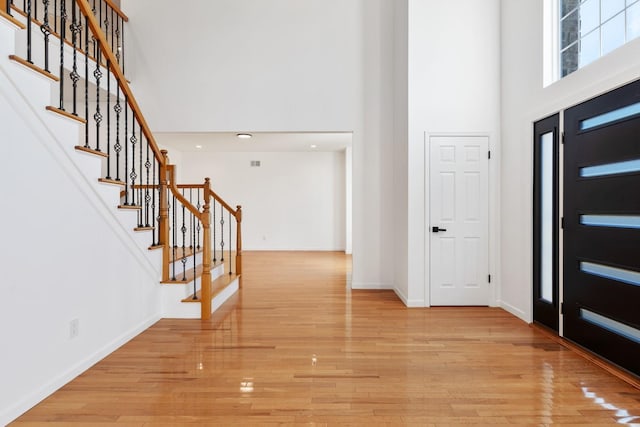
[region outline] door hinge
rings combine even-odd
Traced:
[[[564,144],[565,144],[565,134],[563,131],[561,134],[561,143]]]
[[[491,283],[491,276],[489,273],[488,278],[488,283]]]
[[[567,314],[565,312],[565,307],[563,301],[560,305],[560,313],[563,315]]]
[[[488,154],[488,159],[491,159],[491,152],[489,149]]]
[[[564,229],[565,227],[565,221],[563,216],[561,219],[561,229]]]

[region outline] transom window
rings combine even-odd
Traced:
[[[601,57],[640,35],[640,0],[559,0],[559,14],[560,22],[559,31],[560,53],[560,76],[563,77]]]

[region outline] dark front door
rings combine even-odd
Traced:
[[[635,82],[566,110],[565,117],[564,188],[564,336],[635,374],[640,376],[640,82]]]

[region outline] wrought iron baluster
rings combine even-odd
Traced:
[[[194,275],[194,285],[193,283],[194,291],[194,299],[198,299],[196,297],[197,288],[196,284],[197,280],[196,269],[196,252],[194,246],[192,246],[192,259]],[[200,220],[192,213],[191,212],[191,217],[192,219],[191,224],[192,238],[195,238],[195,222]],[[201,286],[202,284],[202,277],[201,279]]]
[[[64,105],[64,63],[64,48],[65,44],[64,42],[66,35],[66,23],[67,17],[66,6],[65,1],[60,1],[60,16],[61,22],[60,27],[60,63],[59,98],[59,106],[60,110],[65,110]]]
[[[111,35],[111,39],[110,46],[113,51],[115,47],[114,44],[114,29],[115,25],[113,24],[114,22],[114,12],[113,8],[110,9],[111,17],[111,21],[110,19],[111,24],[110,26],[111,30],[110,37]]]
[[[173,254],[172,261],[172,280],[175,281],[176,279],[176,267],[175,265],[177,261],[177,240],[176,217],[176,198],[174,194],[173,198],[172,211],[172,250]]]
[[[72,33],[73,55],[73,63],[72,70],[70,77],[72,81],[73,89],[73,96],[72,114],[77,117],[77,85],[81,75],[78,74],[77,59],[77,47],[78,35],[81,30],[81,21],[78,19],[76,2],[72,3],[72,23],[70,28]]]
[[[141,208],[138,212],[138,226],[143,228],[143,211],[144,207],[142,194],[143,196],[143,175],[142,162],[143,158],[142,153],[142,148],[144,144],[144,140],[142,132],[142,127],[139,123],[139,141],[138,139],[140,150],[140,157],[139,155],[140,162],[140,166],[138,170],[140,175],[139,174],[138,197],[138,202]]]
[[[229,211],[229,220],[228,224],[229,228],[229,240],[228,244],[229,258],[229,275],[232,275],[232,246],[232,226],[231,215],[231,211]]]
[[[186,212],[186,208],[184,204],[182,204],[182,225],[180,230],[182,234],[182,258],[181,260],[183,268],[183,276],[182,280],[186,282],[186,264],[187,260],[186,253],[186,235],[187,229],[185,221]],[[181,192],[184,198],[184,188]]]
[[[132,110],[132,134],[130,138],[131,146],[131,157],[132,168],[129,177],[131,181],[131,187],[130,185],[131,193],[131,205],[135,206],[135,182],[137,177],[135,159],[135,150],[137,141],[135,129],[136,123],[136,119],[135,114]]]
[[[124,27],[124,20],[122,20],[121,31],[121,39],[122,37],[121,44],[121,66],[123,74],[125,73],[125,41],[124,34],[125,36]]]
[[[152,160],[152,185],[153,185],[151,193],[152,197],[151,202],[151,213],[153,226],[152,233],[152,246],[157,246],[158,242],[156,238],[158,232],[159,235],[158,218],[157,220],[155,210],[156,196],[156,160],[154,157]]]
[[[150,159],[150,146],[149,141],[147,141],[146,148],[146,158],[145,165],[146,173],[146,177],[145,198],[144,196],[145,204],[145,226],[150,228],[149,217],[149,209],[151,200],[151,196],[149,191],[150,179],[150,169],[152,165]]]
[[[85,15],[84,23],[85,33],[84,35],[85,39],[85,53],[84,51],[85,59],[85,73],[84,77],[85,89],[84,93],[85,97],[85,148],[90,148],[89,139],[89,31],[88,19]]]
[[[224,217],[224,208],[222,204],[221,204],[220,225],[220,238],[221,256],[220,261],[224,263],[224,248],[225,244],[224,239],[224,222],[225,224]]]
[[[107,68],[107,73],[106,77],[107,81],[106,107],[107,117],[106,123],[107,135],[107,157],[106,164],[107,168],[106,173],[106,179],[111,179],[111,163],[112,159],[111,152],[111,120],[110,122],[111,114],[110,100],[111,96],[110,87],[111,73],[110,71],[111,63],[109,59],[107,59],[106,70]]]
[[[139,184],[143,184],[143,147],[144,143],[142,129],[142,127],[139,123],[139,138],[138,142],[139,150],[139,167],[138,171],[139,175]],[[141,207],[143,206],[142,187],[140,186],[138,194],[138,202]],[[142,226],[142,210],[140,210],[139,224]]]
[[[120,153],[122,149],[122,145],[120,143],[120,113],[122,112],[122,108],[120,102],[120,88],[119,84],[117,85],[116,102],[114,106],[114,110],[116,114],[116,140],[114,146],[114,150],[116,154],[116,176],[115,180],[120,182]]]
[[[200,250],[201,247],[200,242],[200,235],[201,227],[200,222],[198,219],[196,228],[197,234],[197,240],[196,238],[197,246],[196,250]],[[197,196],[198,200],[197,205],[197,209],[200,213],[202,207],[201,202],[201,191],[199,187],[197,190]]]
[[[27,61],[33,65],[32,56],[32,31],[31,27],[32,15],[32,0],[27,0],[26,3],[27,23],[26,28],[27,26]]]
[[[189,246],[193,251],[194,247],[194,243],[193,234],[195,231],[195,225],[193,222],[193,213],[192,215],[192,221],[190,221],[190,228],[192,232],[190,234],[190,242]],[[189,188],[189,202],[192,206],[193,204],[193,188]]]
[[[116,40],[115,51],[115,55],[120,66],[121,61],[120,58],[121,55],[120,52],[120,20],[119,16],[116,20],[116,27],[115,32]]]
[[[58,17],[54,16],[54,32],[58,33],[56,32],[58,31],[57,24],[57,18]],[[58,10],[57,4],[57,0],[54,0],[54,11],[56,11]],[[55,16],[55,12],[54,13]]]
[[[96,45],[96,67],[93,74],[96,81],[96,110],[93,117],[95,121],[96,127],[96,151],[101,151],[100,146],[100,131],[101,123],[103,119],[101,112],[100,103],[100,84],[103,73],[100,66],[101,58],[101,47],[98,45]]]
[[[44,37],[44,67],[45,71],[49,72],[49,37],[51,33],[51,29],[49,23],[49,0],[43,0],[44,8],[44,19],[40,29]]]
[[[212,202],[211,206],[212,206],[213,219],[211,224],[213,225],[211,228],[213,232],[213,241],[212,239],[213,245],[212,243],[213,249],[213,260],[214,264],[217,261],[216,250],[217,245],[216,240],[216,202],[215,198],[212,198]],[[205,201],[207,197],[211,197],[207,194],[204,195]]]
[[[11,7],[13,4],[13,0],[6,0],[6,12],[9,16],[13,16],[12,12],[11,11]]]
[[[125,138],[124,145],[124,167],[125,197],[125,201],[124,205],[127,206],[129,205],[128,200],[128,179],[126,175],[128,172],[128,112],[128,96],[125,95],[125,123],[124,134]]]

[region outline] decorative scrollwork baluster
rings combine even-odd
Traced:
[[[114,150],[116,154],[116,176],[115,180],[120,182],[120,155],[122,148],[120,141],[120,115],[122,111],[120,100],[120,87],[118,84],[116,91],[116,102],[114,106],[114,110],[116,114],[116,140],[114,146]]]
[[[107,70],[107,77],[106,75],[107,83],[106,106],[107,118],[106,122],[107,136],[107,155],[106,164],[107,168],[106,173],[106,179],[111,179],[111,163],[112,159],[111,152],[111,123],[110,119],[111,115],[110,98],[111,98],[110,85],[111,78],[110,73],[111,61],[107,60],[106,68]]]
[[[145,199],[145,226],[150,228],[149,217],[149,209],[151,201],[151,195],[149,190],[150,186],[150,177],[151,169],[150,171],[152,165],[150,159],[150,146],[147,140],[146,151],[146,160],[144,165],[146,170],[146,183],[144,201]]]
[[[100,128],[103,117],[101,113],[100,100],[100,84],[103,73],[100,66],[101,54],[101,49],[99,45],[96,48],[96,67],[93,73],[96,83],[96,109],[93,117],[95,122],[96,128],[96,144],[95,151],[101,151],[100,146]]]
[[[183,268],[183,276],[182,280],[186,282],[186,265],[187,261],[186,250],[186,234],[187,230],[186,223],[186,208],[184,204],[182,204],[182,224],[180,229],[182,236],[182,258],[181,260]],[[184,188],[182,191],[182,195],[184,198]]]
[[[177,239],[176,216],[176,198],[177,197],[173,196],[173,203],[169,207],[172,214],[172,218],[171,222],[172,226],[172,232],[171,234],[172,240],[171,244],[172,250],[172,278],[171,280],[176,281],[176,273],[177,251]]]
[[[215,263],[217,260],[216,249],[217,245],[216,240],[216,207],[215,209],[216,204],[216,200],[212,197],[211,210],[213,214],[212,226],[211,228],[213,232],[213,241],[212,239],[213,245],[212,243],[213,249],[213,262]],[[210,197],[207,193],[203,196],[206,198]]]
[[[78,72],[77,59],[77,51],[78,49],[77,44],[79,35],[81,31],[81,22],[78,18],[75,1],[72,6],[72,23],[70,28],[71,30],[73,49],[73,62],[72,71],[70,75],[72,81],[73,89],[73,97],[72,114],[77,117],[77,86],[80,76]]]
[[[224,248],[225,244],[224,239],[224,225],[225,221],[224,220],[224,209],[221,203],[220,225],[221,228],[220,237],[221,256],[220,261],[224,263]]]
[[[197,243],[197,250],[201,250],[200,239],[201,225],[199,220],[197,220],[197,227],[196,225],[197,237],[196,241]],[[197,197],[198,199],[197,204],[197,208],[200,213],[202,207],[201,202],[201,191],[199,187],[197,190]]]
[[[125,100],[124,133],[125,138],[124,145],[124,169],[125,195],[125,200],[124,205],[127,206],[129,205],[128,198],[129,198],[128,194],[129,192],[127,186],[128,180],[127,176],[128,170],[128,144],[129,146],[128,139],[128,108],[129,110],[128,101],[128,96],[125,95]]]
[[[27,32],[27,61],[33,65],[32,56],[32,29],[30,24],[32,19],[32,0],[27,0],[26,3],[27,23],[30,23],[26,26]]]
[[[49,37],[51,33],[51,28],[49,24],[49,8],[50,0],[43,0],[44,10],[44,19],[40,29],[44,37],[44,67],[45,71],[49,72]]]
[[[131,171],[129,175],[130,180],[131,198],[131,205],[135,205],[135,183],[137,178],[135,158],[135,151],[137,140],[135,129],[136,125],[136,120],[135,115],[132,111],[132,133],[130,139],[131,147],[132,167]]]
[[[85,27],[85,46],[84,50],[85,58],[85,76],[84,74],[85,90],[84,92],[85,98],[85,148],[90,148],[89,139],[89,34],[90,32],[88,23],[88,19],[85,15],[84,23],[85,22],[84,29]]]
[[[60,71],[59,78],[60,76],[59,85],[59,106],[60,110],[65,110],[64,105],[64,75],[65,71],[64,64],[64,48],[65,44],[64,42],[66,35],[66,24],[67,20],[66,3],[65,1],[60,1],[60,18],[61,22],[60,27]]]

